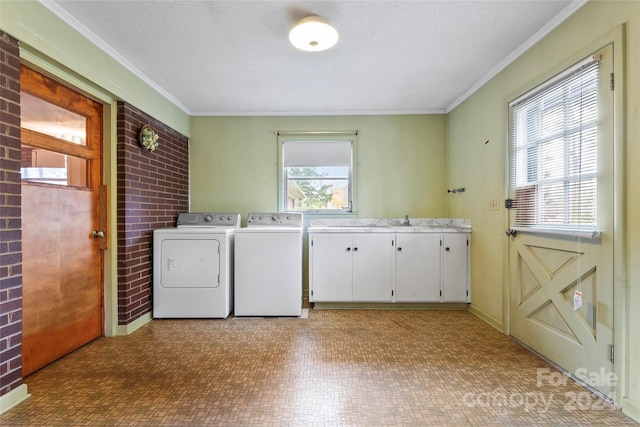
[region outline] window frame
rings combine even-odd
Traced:
[[[508,103],[508,135],[509,197],[515,202],[509,216],[509,226],[511,230],[557,234],[584,235],[584,237],[595,237],[600,234],[598,230],[600,203],[600,143],[600,120],[601,110],[600,92],[605,84],[605,74],[596,69],[597,80],[596,85],[596,116],[594,129],[596,134],[595,147],[595,172],[586,173],[577,180],[566,170],[561,178],[555,179],[566,187],[577,181],[585,182],[589,179],[595,179],[595,196],[594,223],[584,223],[565,221],[559,223],[545,222],[538,219],[540,215],[539,196],[537,191],[533,188],[546,183],[544,179],[537,177],[533,180],[534,184],[525,186],[519,185],[518,175],[524,173],[528,175],[531,171],[527,170],[521,171],[513,169],[519,162],[517,158],[523,149],[532,150],[538,150],[536,162],[542,161],[539,149],[544,138],[531,142],[518,147],[515,122],[517,118],[517,105],[563,86],[573,76],[595,63],[600,69],[600,54],[592,54],[532,88]],[[567,141],[570,137],[564,134],[567,128],[563,127],[562,136],[563,149],[562,160],[567,170],[568,154]],[[563,219],[573,212],[570,199],[563,199],[562,209]],[[517,208],[523,193],[526,200],[536,202],[527,209]],[[566,119],[564,110],[562,120]],[[537,193],[532,197],[531,192]],[[563,94],[563,103],[566,99]]]
[[[302,212],[308,215],[348,215],[356,213],[356,200],[357,154],[357,131],[333,132],[311,132],[276,132],[277,138],[278,162],[278,210],[281,212]],[[351,166],[348,173],[348,183],[347,206],[341,209],[301,209],[289,210],[287,203],[287,185],[289,181],[287,174],[287,169],[284,165],[284,144],[287,142],[309,142],[313,143],[332,142],[351,142]]]

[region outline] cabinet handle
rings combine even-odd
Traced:
[[[402,251],[402,249],[403,248],[399,247],[398,246],[397,251]]]
[[[448,247],[445,248],[446,251],[450,251],[450,248]]]
[[[352,248],[348,247],[347,246],[346,251],[351,251],[351,249]]]

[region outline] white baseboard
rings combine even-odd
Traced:
[[[25,400],[32,396],[28,392],[28,388],[26,384],[23,384],[1,396],[0,397],[0,415],[8,411]]]
[[[503,322],[496,319],[485,312],[479,309],[475,305],[471,304],[468,307],[468,311],[475,315],[499,331],[504,333],[504,327]]]
[[[151,313],[146,313],[132,322],[126,325],[118,325],[116,329],[116,336],[128,335],[130,334],[151,321],[152,317]]]
[[[634,402],[627,398],[623,398],[621,404],[622,402],[621,408],[622,412],[631,418],[640,423],[640,403]]]

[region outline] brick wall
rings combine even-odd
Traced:
[[[118,244],[118,324],[126,325],[152,310],[152,233],[154,229],[174,226],[178,213],[188,211],[188,138],[178,133],[128,104],[124,102],[119,102],[117,116],[117,183],[118,191],[117,202]],[[143,125],[149,125],[159,134],[160,146],[153,152],[146,151],[138,143],[138,134]]]
[[[0,395],[4,395],[22,384],[22,255],[21,228],[21,189],[20,166],[21,159],[20,138],[20,82],[19,49],[17,40],[0,31]]]

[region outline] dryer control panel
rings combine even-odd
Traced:
[[[254,212],[248,214],[247,221],[247,227],[256,226],[302,227],[303,221],[303,213],[287,212]]]
[[[217,213],[211,212],[197,213],[193,213],[180,213],[176,225],[178,227],[234,227],[238,228],[240,225],[241,217],[239,213]]]

